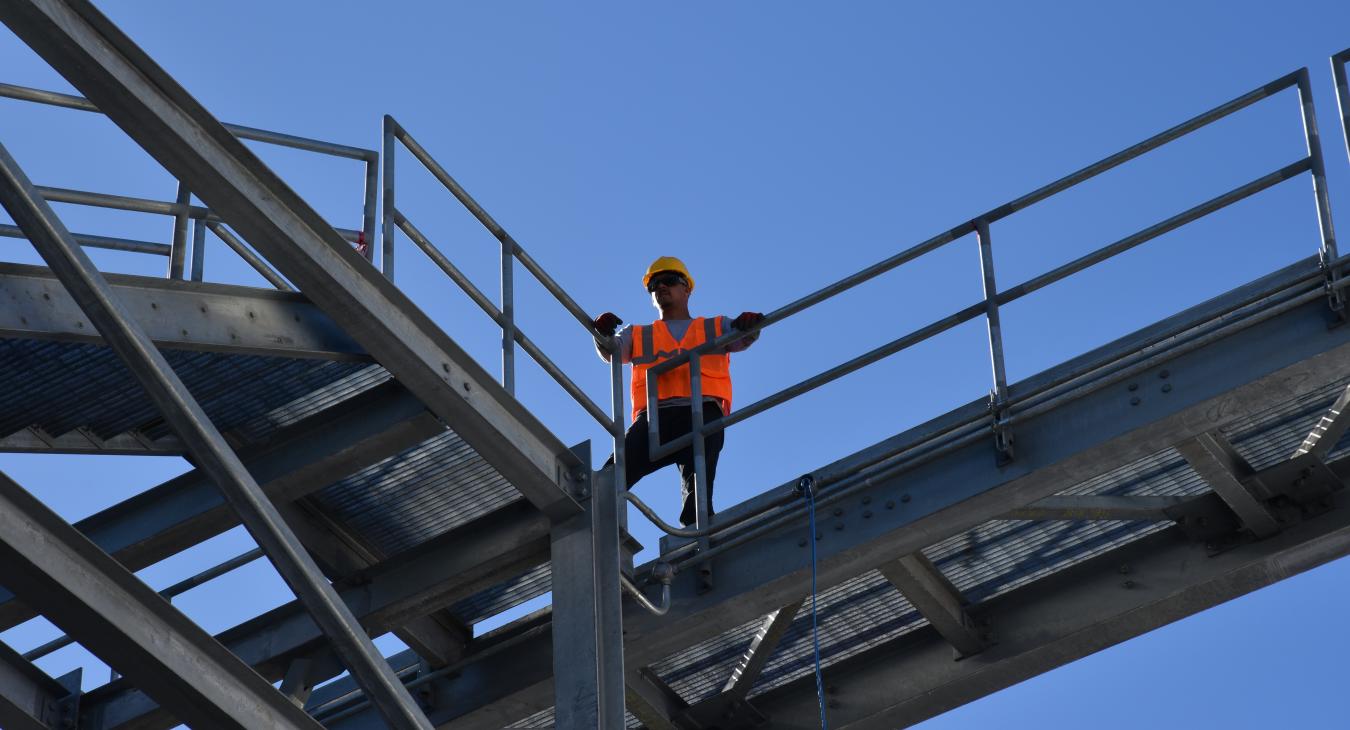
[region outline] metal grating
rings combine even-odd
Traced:
[[[157,411],[117,356],[107,346],[26,339],[0,339],[0,434],[9,434],[34,425],[56,436],[84,427],[103,439],[137,429],[153,439],[169,434]],[[164,355],[219,429],[227,432],[369,366],[362,363],[166,350]]]

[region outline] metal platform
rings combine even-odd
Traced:
[[[198,468],[70,526],[4,477],[0,490],[0,630],[42,614],[124,675],[88,692],[46,676],[27,657],[0,650],[0,724],[22,728],[313,727],[500,727],[813,728],[823,702],[835,728],[902,727],[1350,552],[1350,412],[1350,333],[1343,294],[1350,261],[1337,254],[1307,70],[1303,68],[768,314],[764,328],[967,235],[981,243],[982,301],[751,405],[687,438],[697,454],[702,438],[974,318],[988,324],[993,393],[819,469],[663,538],[658,559],[633,568],[621,546],[625,497],[644,509],[610,470],[589,471],[591,444],[566,447],[513,397],[515,348],[536,359],[614,438],[596,449],[623,458],[622,371],[616,363],[609,412],[589,400],[515,325],[509,271],[519,262],[596,338],[587,315],[394,119],[386,118],[382,153],[220,124],[85,0],[22,0],[0,6],[2,20],[89,98],[2,86],[0,95],[107,114],[181,181],[175,203],[38,188],[0,151],[0,198],[17,222],[51,266],[0,265],[0,450],[35,453],[183,454]],[[1312,178],[1322,246],[1304,260],[1018,383],[1006,382],[998,307],[1251,195],[1305,174]],[[995,284],[989,227],[1013,213],[1259,101],[1292,88],[1302,102],[1308,156],[1013,288]],[[203,582],[264,554],[300,598],[211,637],[131,574],[243,523],[262,548],[184,582]],[[398,142],[502,242],[503,300],[494,306],[395,206],[392,167]],[[402,231],[503,329],[502,378],[493,378],[393,285],[392,237]],[[242,136],[364,160],[368,192],[363,231],[335,231],[235,139]],[[176,238],[169,246],[68,233],[44,201],[59,199],[173,216]],[[205,283],[192,227],[222,236],[280,291]],[[114,246],[170,258],[168,280],[99,274],[78,246]],[[473,624],[551,591],[554,605],[475,638]],[[350,238],[374,244],[376,169],[383,163],[383,257],[351,250]],[[382,658],[368,639],[392,631],[411,649]],[[1332,59],[1344,105],[1346,52]],[[697,350],[661,366],[690,365],[699,384]],[[824,680],[817,694],[813,610]],[[813,496],[818,526],[811,536],[804,492]]]

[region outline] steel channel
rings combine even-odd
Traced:
[[[390,115],[384,115],[382,124],[383,170],[383,208],[381,228],[381,271],[389,281],[394,281],[395,245],[395,227],[393,213],[395,206],[395,138],[393,129],[397,124]]]
[[[1337,94],[1338,109],[1340,113],[1342,130],[1348,156],[1350,156],[1350,83],[1347,79],[1346,65],[1350,60],[1350,49],[1346,49],[1331,57],[1331,66]]]
[[[203,281],[204,276],[205,254],[205,237],[206,229],[204,221],[197,219],[192,222],[191,272],[190,277],[192,281],[199,282]]]
[[[284,520],[164,357],[135,322],[83,250],[74,244],[67,231],[4,147],[0,145],[0,198],[16,223],[29,232],[35,246],[99,332],[135,376],[160,413],[220,489],[260,547],[333,644],[334,650],[374,699],[389,722],[398,727],[431,728],[429,723],[399,682],[347,606],[343,603]]]
[[[164,256],[169,256],[171,249],[170,245],[122,238],[85,234],[73,233],[72,236],[76,242],[85,247],[124,251]],[[27,240],[27,235],[16,226],[5,224],[0,224],[0,237],[7,237]]]
[[[282,276],[273,270],[270,265],[241,241],[221,223],[208,221],[206,225],[223,243],[234,251],[259,274],[276,288],[283,291],[295,291]]]
[[[180,182],[177,190],[171,248],[167,273],[167,278],[179,280],[183,279],[185,258],[187,251],[187,240],[189,220],[188,213],[190,204],[191,194],[184,183]]]
[[[421,250],[489,316],[498,326],[504,326],[505,317],[477,287],[435,247],[423,233],[399,210],[387,207],[396,224],[415,245]],[[519,343],[521,347],[609,433],[622,433],[621,427],[604,414],[603,410],[591,399],[549,358],[521,330],[515,329],[513,333],[513,342]]]
[[[402,142],[408,150],[461,204],[505,246],[540,283],[548,291],[580,322],[587,331],[598,336],[593,327],[590,316],[520,246],[510,235],[407,131],[390,116],[386,116],[386,123],[398,140]]]

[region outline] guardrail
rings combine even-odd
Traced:
[[[174,201],[163,201],[60,188],[39,187],[39,191],[47,201],[167,216],[174,219],[171,243],[167,244],[100,235],[76,233],[74,239],[83,246],[163,256],[169,259],[167,278],[203,281],[205,260],[205,234],[209,230],[276,288],[287,290],[291,288],[282,277],[226,227],[224,222],[207,208],[191,205],[190,191],[180,181]],[[376,151],[238,125],[226,124],[225,128],[238,138],[325,155],[361,161],[364,165],[362,230],[336,228],[347,241],[365,245],[367,259],[372,257],[378,191],[379,155]],[[0,84],[0,96],[26,102],[96,113],[101,113],[94,104],[79,96],[8,84]],[[0,224],[0,237],[26,238],[16,226]]]
[[[708,518],[706,476],[702,456],[704,438],[982,315],[987,324],[992,380],[988,413],[968,423],[954,424],[948,433],[975,425],[990,430],[999,459],[1014,458],[1012,431],[1015,410],[1023,408],[1022,418],[1046,408],[1046,395],[1072,396],[1075,392],[1071,385],[1103,364],[1077,370],[1014,399],[1009,399],[999,312],[1000,307],[1177,228],[1306,172],[1311,173],[1320,237],[1318,260],[1325,283],[1323,290],[1331,307],[1344,315],[1343,287],[1326,186],[1324,166],[1308,71],[1305,67],[1231,100],[1163,132],[1005,204],[988,211],[878,263],[771,312],[756,326],[744,332],[730,332],[650,368],[647,381],[648,435],[652,460],[693,445],[699,515],[693,530],[675,530],[664,524],[661,529],[680,537],[701,537],[698,562],[711,557],[706,536],[744,525],[758,514],[738,515],[735,521],[713,526]],[[1298,90],[1307,156],[1012,288],[997,289],[989,225],[1291,87]],[[984,299],[850,360],[761,399],[721,419],[703,424],[700,405],[700,357],[774,324],[972,233],[978,238]],[[690,433],[661,445],[656,394],[656,376],[688,364],[693,394],[691,412],[694,426]],[[1347,106],[1344,67],[1349,51],[1340,55],[1338,80],[1343,113]],[[652,512],[630,493],[627,498],[651,518]],[[767,510],[782,509],[784,500],[777,500],[765,506]]]

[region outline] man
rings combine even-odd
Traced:
[[[681,477],[683,506],[679,521],[686,526],[696,523],[695,472],[692,445],[655,462],[649,458],[646,371],[658,364],[723,335],[730,330],[746,331],[764,319],[761,313],[744,312],[733,320],[720,316],[712,318],[692,317],[687,304],[695,284],[685,265],[678,258],[662,256],[650,265],[642,280],[660,317],[651,324],[625,327],[619,334],[618,349],[621,362],[632,365],[631,401],[633,421],[625,436],[625,484],[631,489],[642,477],[671,464],[677,464]],[[692,431],[690,366],[686,364],[659,376],[657,386],[660,435],[663,444]],[[721,418],[730,411],[732,392],[729,370],[729,353],[745,350],[759,337],[757,332],[700,358],[703,416],[705,424]],[[712,513],[712,490],[719,456],[725,438],[722,431],[706,438],[705,459],[709,517]],[[612,337],[623,320],[607,311],[595,319],[593,324],[599,333]],[[611,357],[597,340],[597,351],[607,363]]]

